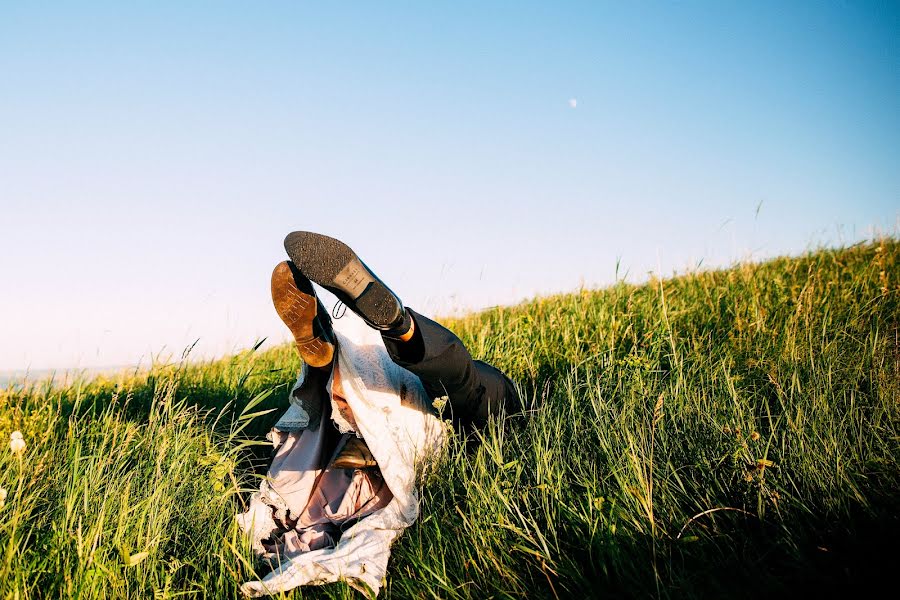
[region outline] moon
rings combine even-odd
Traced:
[[[568,101],[568,106],[569,104],[570,108],[575,109],[577,106],[577,99],[575,98],[570,98]]]

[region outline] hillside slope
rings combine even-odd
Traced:
[[[448,321],[476,356],[502,367],[521,384],[530,412],[485,429],[478,446],[456,439],[424,487],[422,518],[396,544],[384,597],[747,597],[795,592],[832,595],[887,579],[895,559],[900,501],[900,243],[889,240],[668,279],[546,298]],[[0,595],[28,598],[237,597],[237,583],[250,577],[252,565],[232,519],[265,467],[269,450],[261,438],[281,406],[299,363],[291,348],[281,347],[207,364],[156,365],[149,373],[117,375],[55,387],[44,384],[0,392],[0,441],[19,429],[28,448],[20,455],[0,450],[0,486],[7,492],[0,514]],[[297,597],[351,597],[347,586],[334,585],[293,594]]]

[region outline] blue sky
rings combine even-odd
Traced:
[[[900,17],[897,3],[453,3],[119,3],[2,3],[0,7],[0,285],[0,369],[83,367],[148,362],[151,356],[175,354],[198,338],[197,356],[218,356],[261,339],[284,340],[287,334],[270,305],[268,280],[287,231],[309,228],[347,240],[411,306],[437,315],[613,282],[617,267],[631,278],[801,251],[816,243],[847,243],[896,228],[900,211]]]

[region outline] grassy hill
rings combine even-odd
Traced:
[[[481,444],[471,448],[457,438],[425,486],[422,517],[395,546],[383,597],[751,597],[794,594],[836,595],[893,578],[900,519],[900,242],[889,240],[668,279],[540,299],[511,308],[498,308],[446,323],[466,341],[475,356],[498,365],[521,383],[531,411],[485,430]],[[0,598],[237,597],[237,584],[251,577],[253,564],[232,519],[267,464],[268,450],[262,437],[280,408],[299,361],[290,347],[280,347],[201,365],[159,365],[146,373],[99,377],[63,388],[40,384],[0,394],[0,486],[8,492],[0,516]],[[290,597],[352,597],[356,593],[342,584],[300,590]],[[27,449],[17,457],[4,446],[12,431],[21,430]]]

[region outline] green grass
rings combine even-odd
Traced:
[[[804,594],[832,595],[892,579],[900,523],[900,242],[887,240],[733,268],[547,298],[448,321],[476,356],[498,365],[521,383],[530,412],[486,428],[477,447],[456,438],[424,486],[422,518],[395,544],[383,597],[405,598],[702,597]],[[299,362],[288,346],[204,364],[157,365],[149,372],[77,381],[65,387],[37,384],[0,393],[0,485],[9,492],[0,514],[0,598],[238,597],[238,584],[252,576],[252,560],[232,521],[266,466],[268,449],[260,440],[278,412],[256,413],[281,407]],[[290,597],[353,597],[344,583],[293,592]],[[4,447],[11,431],[20,429],[29,448],[18,458]]]

